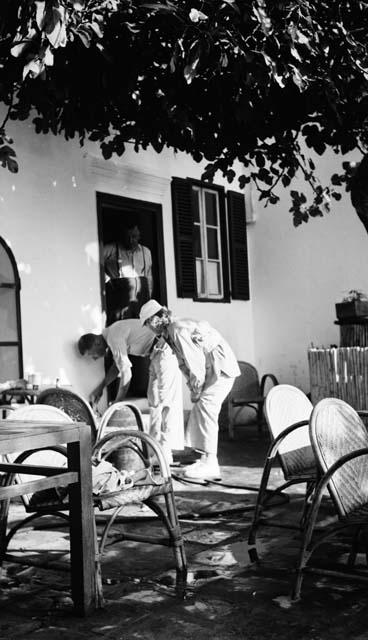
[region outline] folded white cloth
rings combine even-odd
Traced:
[[[132,477],[133,471],[119,470],[106,460],[103,460],[96,465],[92,465],[92,480],[93,494],[98,495],[105,493],[116,491],[129,489],[133,486],[134,482]]]

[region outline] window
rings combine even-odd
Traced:
[[[174,228],[177,292],[179,297],[190,297],[199,301],[216,301],[229,302],[231,298],[249,300],[249,282],[247,248],[244,194],[225,190],[221,187],[188,179],[173,178],[172,185],[173,218]]]
[[[22,359],[21,327],[20,316],[20,281],[17,266],[13,255],[10,249],[3,239],[0,237],[0,363],[1,381],[9,379],[17,379],[23,376]]]
[[[199,298],[212,298],[219,299],[223,298],[223,288],[221,242],[221,238],[219,212],[219,200],[218,193],[208,188],[202,188],[197,186],[193,186],[192,195],[193,202],[192,206],[194,227],[194,255],[195,259],[197,294]]]

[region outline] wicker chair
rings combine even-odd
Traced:
[[[58,408],[71,417],[74,422],[82,422],[91,425],[91,432],[92,442],[96,441],[97,427],[96,418],[88,402],[81,396],[75,392],[61,387],[51,387],[41,391],[38,396],[37,401],[38,404],[44,404]]]
[[[124,460],[126,470],[130,472],[134,483],[131,488],[107,492],[93,496],[94,506],[100,511],[108,511],[96,554],[96,570],[100,575],[100,560],[111,528],[120,513],[127,505],[144,503],[158,516],[167,531],[167,536],[156,536],[149,534],[123,532],[118,538],[114,533],[114,541],[130,540],[168,546],[173,549],[176,572],[176,591],[179,596],[183,596],[185,592],[187,571],[184,543],[177,515],[170,469],[159,445],[148,435],[143,433],[143,425],[141,413],[135,406],[125,403],[124,407],[131,412],[136,422],[135,429],[112,431],[97,441],[92,452],[92,459],[96,462],[106,459],[121,469]],[[28,517],[14,527],[6,536],[7,518],[7,510],[3,510],[0,527],[0,562],[4,559],[7,547],[12,537],[21,526],[43,515],[56,515],[68,520],[68,509],[67,496],[39,492],[28,498],[25,506]],[[29,461],[30,456],[45,456],[45,449],[37,452],[24,452],[17,457],[16,462]],[[27,418],[23,414],[22,419],[41,419],[36,413],[37,405],[32,405],[24,408],[33,413],[32,417]],[[5,480],[6,484],[22,480],[17,477],[8,475]],[[43,406],[46,415],[46,409],[60,411],[56,408]],[[99,601],[102,602],[102,590],[98,592]],[[150,462],[154,457],[155,463],[154,471]],[[63,414],[62,418],[72,420]],[[62,446],[57,452],[63,453]]]
[[[315,490],[312,503],[307,515],[303,533],[303,537],[295,582],[293,586],[292,599],[299,599],[304,572],[318,570],[318,574],[330,575],[345,578],[355,578],[368,580],[368,572],[363,575],[353,571],[361,535],[368,524],[368,433],[358,413],[343,400],[328,398],[320,401],[313,410],[310,421],[310,437],[321,478]],[[353,532],[351,551],[348,560],[348,571],[321,569],[307,564],[316,548],[329,538],[347,527],[351,527]],[[337,522],[324,526],[317,520],[322,498],[327,489],[334,504],[337,516]],[[368,557],[368,543],[365,535],[364,545],[366,557]],[[315,536],[317,524],[319,532]]]
[[[142,413],[138,406],[130,400],[117,402],[108,407],[101,418],[97,433],[97,442],[108,433],[124,428],[125,429],[138,429],[144,433],[144,427]]]
[[[263,423],[263,410],[265,398],[265,390],[268,380],[274,385],[278,384],[277,378],[272,374],[267,374],[263,375],[260,383],[258,373],[255,367],[247,362],[239,361],[238,363],[241,373],[235,380],[231,391],[227,398],[229,434],[230,439],[234,438],[235,425],[236,419],[244,408],[250,408],[255,414],[259,433],[262,433]]]
[[[249,534],[248,543],[251,546],[255,545],[257,531],[264,506],[271,496],[294,484],[303,483],[307,486],[303,513],[301,521],[302,526],[310,496],[317,480],[317,469],[310,441],[308,429],[309,420],[313,407],[306,395],[296,387],[284,384],[280,384],[272,388],[268,393],[265,404],[265,416],[271,438],[271,444],[267,453],[252,524]],[[277,458],[284,476],[284,483],[278,488],[270,493],[267,487],[272,466]],[[251,555],[256,556],[255,548]]]

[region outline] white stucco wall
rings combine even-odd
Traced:
[[[279,376],[280,381],[300,386],[305,391],[309,391],[309,375],[307,359],[307,349],[311,344],[328,347],[332,344],[339,344],[339,328],[335,323],[335,303],[341,301],[350,289],[358,289],[368,292],[368,237],[351,204],[349,195],[344,193],[342,200],[338,202],[333,199],[331,213],[321,218],[313,219],[297,228],[293,226],[288,193],[284,192],[278,205],[265,208],[258,202],[256,206],[257,221],[254,225],[252,243],[251,277],[254,291],[253,302],[256,362],[261,372],[271,371]],[[341,172],[341,159],[331,155],[315,161],[322,179]]]
[[[9,132],[15,139],[20,171],[15,176],[0,168],[0,235],[7,240],[13,251],[19,268],[22,283],[21,302],[24,363],[25,372],[34,370],[41,373],[44,383],[53,383],[57,377],[86,396],[103,375],[102,361],[92,363],[81,358],[74,347],[81,333],[101,330],[101,318],[96,199],[97,191],[162,203],[163,210],[165,255],[168,303],[175,314],[207,319],[228,339],[239,359],[254,360],[254,348],[252,317],[252,302],[235,301],[230,304],[195,303],[189,299],[177,299],[176,291],[170,181],[172,176],[199,178],[203,166],[196,164],[188,157],[167,150],[159,155],[150,151],[137,154],[130,149],[123,158],[104,163],[97,147],[91,144],[81,149],[76,141],[66,141],[60,137],[36,135],[28,123],[9,125]],[[248,240],[250,257],[252,255],[253,227]]]

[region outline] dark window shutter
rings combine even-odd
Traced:
[[[231,284],[231,294],[233,299],[249,300],[250,299],[247,237],[245,203],[244,195],[230,190],[227,195],[230,254]]]
[[[173,214],[173,223],[175,250],[177,293],[178,297],[186,298],[187,297],[193,298],[196,292],[193,250],[193,227],[192,204],[192,188],[191,184],[188,180],[179,178],[173,178],[171,185]]]
[[[228,251],[227,235],[226,214],[226,208],[225,195],[224,191],[219,191],[219,202],[220,224],[221,239],[222,259],[223,292],[224,295],[223,300],[225,302],[230,302],[229,264]]]

